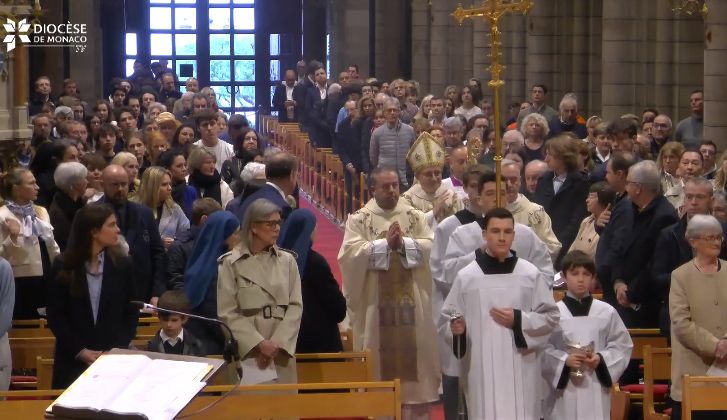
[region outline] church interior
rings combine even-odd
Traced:
[[[727,374],[727,0],[4,0],[0,2],[0,418],[137,416],[141,418],[390,418],[410,420],[727,419]]]

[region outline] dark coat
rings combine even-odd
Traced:
[[[272,104],[273,110],[278,112],[278,118],[279,122],[287,123],[288,122],[297,122],[297,115],[298,107],[296,107],[293,120],[288,119],[286,110],[285,103],[287,99],[286,86],[281,83],[276,86],[273,96],[272,100]],[[295,102],[295,85],[293,91],[293,99]]]
[[[312,143],[317,147],[330,147],[332,142],[329,127],[327,123],[326,112],[326,108],[327,102],[321,99],[319,90],[316,84],[307,88],[305,101],[306,123]]]
[[[207,355],[206,350],[202,342],[195,337],[188,329],[184,328],[183,337],[183,346],[182,355],[203,357]],[[161,353],[165,353],[163,343],[159,332],[157,332],[153,338],[147,343],[146,351]]]
[[[633,224],[633,212],[631,209],[632,203],[625,194],[618,197],[616,203],[612,206],[611,215],[608,223],[601,231],[596,227],[599,238],[595,256],[597,272],[597,276],[602,288],[604,301],[614,306],[618,305],[613,288],[612,275],[613,264],[617,264],[619,254],[621,254],[626,243],[630,228]]]
[[[551,218],[553,231],[562,245],[560,254],[554,262],[557,270],[562,258],[568,251],[578,232],[581,220],[588,215],[585,200],[589,193],[590,185],[583,175],[577,171],[568,173],[564,182],[556,194],[553,187],[554,172],[548,170],[538,181],[535,194],[535,202],[543,206],[546,212]]]
[[[628,231],[625,244],[617,255],[612,271],[612,285],[618,280],[624,282],[628,287],[627,295],[631,303],[641,305],[638,311],[618,305],[614,305],[628,328],[656,328],[658,324],[658,314],[661,298],[660,292],[653,287],[654,282],[651,278],[654,260],[654,251],[659,235],[663,229],[680,221],[675,209],[663,195],[658,196],[640,212],[632,202],[630,207],[633,223],[627,227]]]
[[[340,123],[338,127],[338,131],[334,137],[333,152],[340,156],[344,168],[350,163],[353,165],[357,172],[361,172],[363,169],[361,161],[361,120],[357,120],[352,123],[350,115]]]
[[[688,218],[684,216],[676,223],[665,228],[660,232],[654,248],[653,263],[651,269],[652,290],[659,292],[661,304],[659,319],[659,326],[663,335],[670,337],[669,296],[672,272],[676,269],[694,258],[693,251],[685,236]],[[723,240],[722,248],[719,259],[727,260],[727,244]],[[723,231],[727,236],[727,225],[722,225]]]
[[[337,282],[332,273],[329,265],[323,256],[311,249],[309,253],[304,273],[301,278],[303,305],[303,311],[296,349],[296,353],[318,353],[339,352],[343,350],[338,325],[346,316],[346,302]]]
[[[246,212],[249,205],[257,199],[268,199],[282,209],[282,213],[281,217],[285,220],[292,210],[291,206],[287,202],[276,188],[268,184],[267,184],[243,201],[238,199],[242,197],[238,197],[228,204],[226,210],[231,211],[236,215],[242,224]]]
[[[140,204],[132,202],[126,202],[124,206],[118,207],[114,206],[120,230],[129,246],[129,253],[134,262],[136,289],[139,294],[138,299],[147,302],[153,297],[157,297],[167,290],[166,271],[166,255],[159,232],[158,225],[150,209]],[[102,203],[109,203],[105,196],[98,201]]]
[[[71,229],[72,222],[77,211],[84,206],[84,200],[80,199],[74,202],[67,194],[57,190],[55,194],[48,211],[51,224],[54,229],[54,238],[62,253],[66,248]]]
[[[129,302],[136,299],[133,277],[134,273],[132,260],[125,256],[114,259],[107,253],[104,262],[102,286],[97,319],[94,325],[90,299],[84,272],[79,274],[82,286],[77,296],[72,294],[68,286],[61,283],[58,277],[62,266],[62,256],[58,257],[54,263],[50,280],[50,297],[47,306],[48,323],[56,339],[54,355],[53,388],[66,388],[88,367],[76,357],[82,349],[105,351],[115,347],[127,348],[135,335],[139,311],[130,306]]]

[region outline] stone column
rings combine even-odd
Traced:
[[[720,0],[709,0],[707,3],[709,11],[705,19],[704,79],[704,106],[705,110],[704,117],[704,130],[703,137],[716,142],[720,150],[727,150],[727,75],[725,71],[725,63],[727,63],[727,4]]]

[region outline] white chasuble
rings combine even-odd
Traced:
[[[423,213],[408,206],[402,199],[393,210],[385,210],[379,207],[374,200],[370,200],[362,209],[348,217],[343,242],[338,258],[343,278],[343,291],[347,301],[349,321],[352,329],[354,351],[373,350],[376,380],[402,379],[402,403],[409,404],[432,402],[438,399],[438,389],[441,378],[437,351],[435,326],[432,321],[432,282],[428,262],[431,247],[432,235]],[[395,221],[399,223],[404,236],[402,250],[389,249],[385,237],[390,225]]]
[[[466,338],[464,355],[461,360],[469,420],[538,420],[541,416],[540,368],[539,355],[558,322],[558,312],[552,294],[537,268],[521,258],[515,258],[514,268],[508,274],[485,274],[479,260],[484,253],[478,250],[476,259],[460,271],[444,304],[439,328],[449,328],[449,316],[454,312],[462,314],[466,324]],[[493,308],[509,308],[516,309],[516,321],[512,328],[506,328],[496,323],[488,312]]]
[[[633,344],[629,334],[615,309],[608,304],[595,299],[587,298],[591,303],[589,308],[585,308],[582,317],[576,310],[577,300],[567,297],[557,304],[561,317],[559,325],[551,336],[542,359],[542,375],[549,385],[545,406],[549,411],[544,418],[555,420],[610,420],[610,396],[612,384],[616,383],[629,363]],[[602,362],[594,371],[584,365],[580,370],[584,375],[576,378],[570,375],[570,368],[565,365],[568,354],[568,344],[588,345],[593,342],[593,351],[601,356]],[[568,308],[570,304],[577,316]]]

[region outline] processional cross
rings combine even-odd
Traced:
[[[493,89],[494,103],[495,149],[494,159],[496,167],[496,202],[498,207],[504,207],[501,191],[501,176],[502,144],[500,118],[500,90],[505,82],[499,77],[505,68],[500,62],[501,54],[501,33],[498,27],[499,20],[504,15],[510,13],[521,13],[526,14],[533,6],[533,0],[484,0],[481,6],[464,9],[460,3],[452,15],[461,25],[465,19],[473,19],[477,17],[482,17],[490,23],[490,52],[488,56],[492,59],[488,69],[492,77],[487,86]]]

